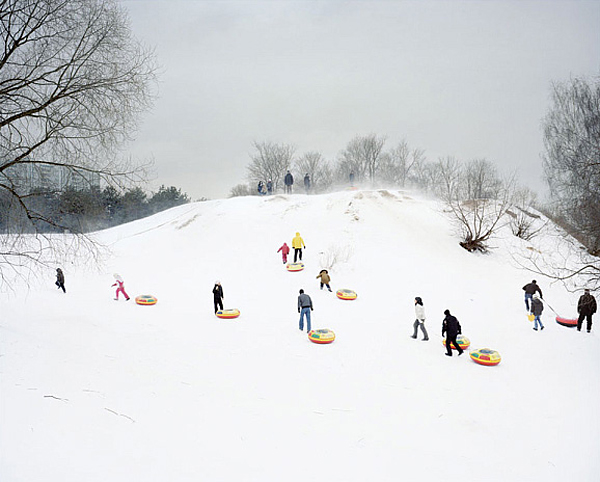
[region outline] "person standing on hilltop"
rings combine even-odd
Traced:
[[[262,181],[263,180],[259,181],[257,189],[259,195],[266,195],[267,192],[265,186],[264,182]]]
[[[289,170],[288,170],[284,178],[285,192],[287,194],[291,194],[292,192],[292,186],[294,182],[293,176],[292,175]]]
[[[223,309],[223,304],[222,300],[224,299],[224,295],[223,290],[221,284],[219,280],[217,280],[212,291],[214,300],[214,310],[216,314],[219,309],[222,311]]]
[[[577,330],[581,331],[582,324],[584,319],[587,319],[587,332],[590,333],[592,326],[592,316],[596,313],[597,309],[597,304],[595,299],[590,293],[590,289],[585,289],[583,295],[579,298],[577,310],[579,314],[577,325]]]
[[[300,261],[302,261],[302,248],[306,249],[306,247],[302,238],[299,232],[296,232],[296,236],[293,238],[292,243],[292,247],[294,250],[294,263],[296,263],[299,256]]]
[[[311,185],[310,177],[308,173],[306,173],[305,177],[304,175],[304,180],[303,180],[306,193],[307,194],[309,193]]]
[[[462,332],[460,324],[456,317],[452,316],[447,308],[444,312],[445,317],[443,321],[442,336],[446,335],[446,356],[452,356],[451,344],[458,350],[458,355],[461,356],[464,350],[460,346],[457,341],[457,336]]]
[[[532,298],[534,293],[538,292],[541,299],[544,297],[540,288],[537,284],[536,280],[532,280],[532,282],[527,284],[522,288],[525,292],[525,297],[526,311],[531,312],[529,303]]]

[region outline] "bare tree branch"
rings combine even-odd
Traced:
[[[133,39],[125,10],[114,0],[1,0],[0,5],[0,202],[3,215],[0,226],[6,234],[0,236],[0,270],[18,258],[37,263],[47,262],[46,250],[52,250],[59,242],[56,237],[44,236],[43,230],[64,230],[58,218],[50,216],[44,206],[62,187],[41,182],[48,172],[67,178],[76,176],[91,185],[105,184],[122,187],[145,178],[145,166],[136,165],[129,160],[120,159],[120,148],[137,127],[139,114],[149,108],[152,101],[156,67],[153,53]],[[44,244],[44,251],[38,256],[27,248],[36,244],[36,239]],[[84,237],[79,247],[93,248],[96,244],[90,237]]]

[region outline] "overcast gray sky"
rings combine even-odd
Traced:
[[[130,14],[134,35],[155,48],[161,68],[159,97],[152,111],[144,116],[141,128],[129,151],[135,158],[155,158],[156,182],[179,187],[194,199],[226,197],[232,187],[245,181],[253,140],[295,144],[298,154],[315,149],[332,162],[354,136],[373,133],[387,137],[387,150],[404,139],[412,146],[424,148],[429,161],[448,154],[464,160],[484,157],[497,163],[505,171],[517,170],[524,184],[542,191],[541,151],[542,145],[541,121],[549,106],[550,82],[600,74],[600,0],[593,1],[271,1],[131,0],[122,2]]]

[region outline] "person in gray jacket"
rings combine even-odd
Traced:
[[[311,332],[311,313],[310,313],[313,309],[312,301],[309,295],[305,294],[303,289],[300,289],[298,299],[298,312],[300,313],[299,328],[302,332],[304,325],[304,318],[306,315],[307,325],[307,332]]]
[[[544,307],[543,303],[539,295],[535,293],[532,298],[531,305],[531,312],[534,316],[534,325],[533,329],[537,331],[538,329],[538,322],[541,330],[545,329],[541,321],[541,315],[543,311]]]
[[[418,328],[420,327],[423,333],[424,337],[421,341],[428,341],[429,339],[427,331],[424,324],[425,322],[425,312],[422,300],[420,297],[415,297],[415,309],[416,319],[413,325],[414,331],[412,338],[416,340],[417,336]]]

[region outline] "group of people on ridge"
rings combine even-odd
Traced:
[[[269,195],[273,194],[274,189],[274,185],[272,179],[268,179],[266,183],[261,180],[258,183],[257,189],[259,195]],[[294,181],[293,174],[288,170],[284,178],[284,194],[291,194]],[[310,175],[306,173],[303,180],[305,191],[308,195],[311,187],[311,182]]]

